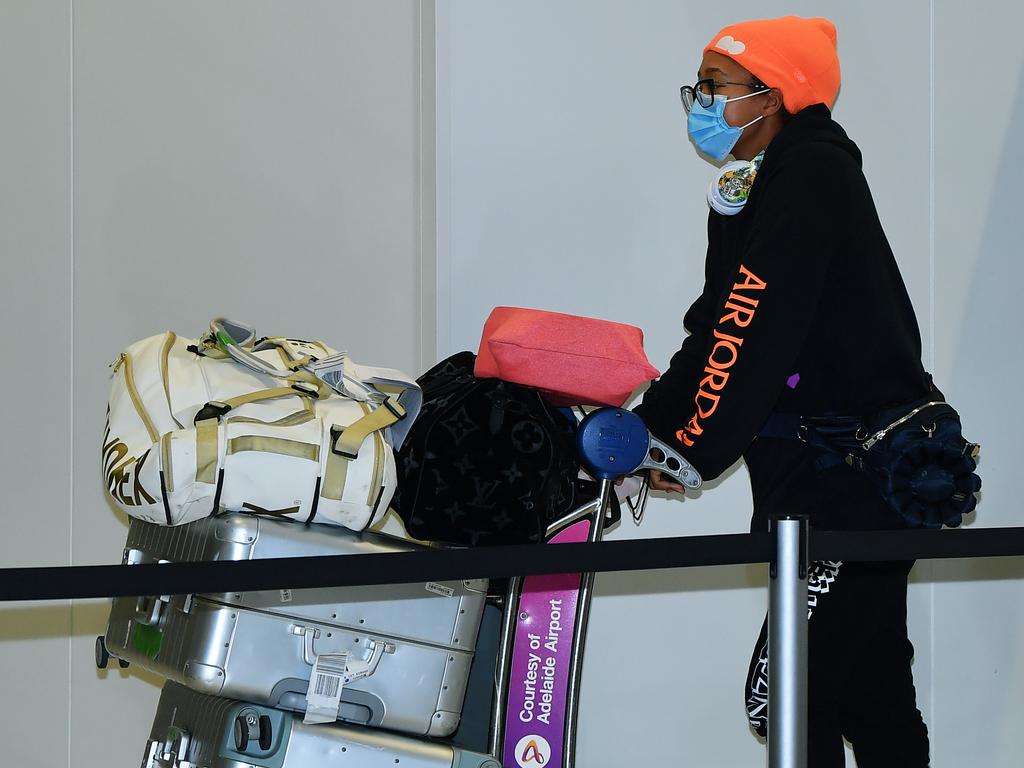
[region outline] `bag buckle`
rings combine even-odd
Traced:
[[[291,383],[291,387],[299,393],[303,395],[307,395],[313,399],[319,399],[320,395],[319,390],[314,384],[299,381]]]
[[[209,401],[199,411],[192,422],[197,425],[199,422],[212,419],[218,420],[231,410],[231,406],[221,401]]]
[[[380,404],[399,420],[406,418],[407,413],[403,407],[396,401],[389,397]]]
[[[337,444],[345,429],[336,425],[332,425],[330,429],[330,435],[331,439],[330,444],[330,448],[332,453],[343,457],[349,460],[354,460],[358,458],[358,453],[354,454],[338,449]]]

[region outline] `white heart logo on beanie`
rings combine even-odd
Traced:
[[[733,55],[737,55],[741,54],[745,51],[746,47],[744,43],[735,39],[730,35],[725,35],[716,43],[715,47],[719,48]]]

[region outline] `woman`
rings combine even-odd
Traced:
[[[932,390],[921,360],[921,340],[915,314],[861,170],[861,152],[829,114],[841,84],[834,25],[824,19],[784,18],[738,23],[725,28],[706,46],[695,86],[681,89],[691,138],[699,151],[721,162],[729,153],[737,160],[715,175],[709,194],[708,247],[704,290],[684,316],[689,337],[636,409],[654,434],[676,446],[706,479],[718,476],[742,455],[749,469],[754,505],[752,530],[765,530],[772,514],[807,514],[816,529],[887,529],[902,525],[865,476],[802,440],[767,435],[765,424],[773,413],[804,415],[869,414],[918,400]],[[844,765],[844,736],[852,743],[860,768],[928,766],[928,735],[916,703],[906,625],[907,562],[815,564],[810,575],[808,765],[819,768]],[[753,656],[746,699],[752,725],[763,736],[767,722],[765,628]],[[682,487],[652,471],[653,489],[682,492]]]

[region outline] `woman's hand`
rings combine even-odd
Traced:
[[[648,471],[650,490],[681,493],[685,493],[685,487],[681,484],[672,480],[666,475],[659,470],[652,469]]]

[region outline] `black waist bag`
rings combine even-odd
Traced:
[[[573,422],[543,400],[537,391],[496,379],[478,379],[473,376],[475,355],[464,351],[439,363],[417,380],[423,390],[423,406],[397,457],[398,484],[392,505],[411,535],[419,539],[459,545],[478,545],[541,542],[549,524],[574,507],[574,479],[578,472],[573,440]]]
[[[760,434],[765,437],[799,439],[826,452],[818,463],[820,469],[842,461],[867,475],[891,508],[910,527],[938,528],[960,526],[963,516],[975,509],[982,480],[976,473],[979,445],[964,440],[959,413],[943,401],[926,399],[905,406],[884,411],[868,418],[846,417],[806,417],[790,414],[773,414]]]

